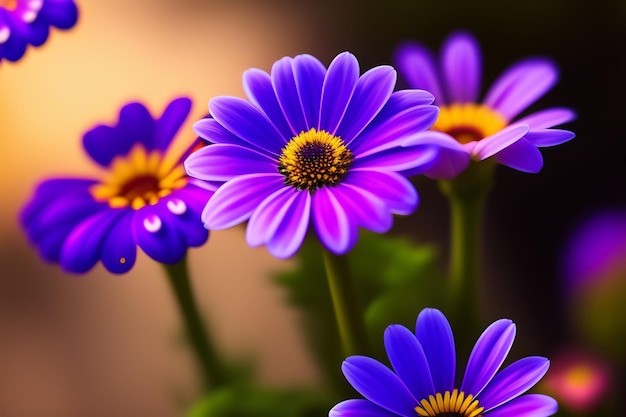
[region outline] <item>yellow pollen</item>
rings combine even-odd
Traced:
[[[469,103],[463,104],[453,104],[446,106],[441,106],[438,118],[431,129],[446,133],[452,136],[459,142],[463,144],[474,141],[478,141],[497,132],[506,127],[507,123],[503,116],[494,110],[484,105]]]
[[[479,407],[479,401],[475,399],[471,394],[466,396],[464,392],[454,389],[452,392],[448,391],[442,394],[431,395],[426,399],[421,400],[415,410],[419,416],[424,417],[481,417],[481,413],[484,411],[484,407]]]
[[[164,161],[162,155],[159,151],[146,152],[145,148],[141,145],[137,145],[125,156],[117,156],[110,165],[109,171],[100,183],[91,187],[90,192],[96,200],[108,203],[111,208],[130,207],[137,210],[147,205],[154,205],[163,197],[169,194],[174,190],[184,187],[188,181],[183,167],[179,165],[173,167]],[[119,262],[123,263],[127,260],[122,258]]]
[[[282,150],[279,160],[278,171],[285,176],[285,184],[290,185],[300,190],[309,190],[311,193],[324,186],[334,186],[341,182],[354,158],[351,151],[347,148],[340,137],[332,135],[325,131],[312,128],[307,132],[302,131],[299,135],[293,137],[290,141]]]
[[[17,0],[0,0],[0,7],[10,11],[10,10],[14,10],[17,6]]]

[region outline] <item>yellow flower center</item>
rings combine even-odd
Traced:
[[[0,0],[0,7],[1,7],[7,10],[14,10],[17,6],[17,0]]]
[[[334,136],[325,131],[312,128],[307,132],[302,132],[294,137],[290,141],[282,150],[279,160],[278,171],[285,176],[285,184],[290,185],[300,190],[308,190],[312,192],[323,186],[333,186],[337,184],[344,178],[353,159],[352,153],[345,145],[340,137]]]
[[[499,131],[505,127],[507,123],[503,116],[494,110],[484,105],[478,104],[467,103],[463,104],[453,104],[446,106],[441,106],[438,118],[432,129],[449,134],[462,144],[468,143],[474,141],[478,141]]]
[[[159,151],[146,152],[145,148],[141,145],[137,145],[125,156],[118,156],[112,161],[109,172],[101,182],[93,186],[90,191],[94,198],[99,201],[108,202],[110,207],[117,208],[131,206],[135,211],[147,205],[153,205],[176,189],[183,188],[187,184],[188,179],[182,166],[165,163]]]
[[[452,392],[447,391],[442,395],[440,392],[435,395],[429,395],[428,399],[422,399],[419,405],[414,408],[419,416],[426,417],[480,417],[482,412],[484,411],[484,407],[479,407],[479,401],[474,399],[471,394],[466,396],[464,392],[460,392],[455,388]]]

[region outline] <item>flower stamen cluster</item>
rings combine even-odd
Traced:
[[[457,388],[451,392],[446,390],[443,396],[440,392],[435,395],[429,395],[427,399],[422,399],[420,402],[421,406],[416,406],[415,410],[421,417],[480,417],[482,412],[484,411],[484,407],[479,407],[479,401],[474,399],[474,396],[470,394],[466,396],[463,391],[459,392]]]
[[[466,103],[460,104],[457,103],[453,104],[440,106],[440,111],[439,116],[432,129],[446,133],[455,138],[459,143],[464,144],[477,141],[496,133],[506,127],[507,123],[503,116],[494,110],[482,104]]]

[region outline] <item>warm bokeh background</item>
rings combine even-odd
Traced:
[[[81,134],[96,123],[113,123],[122,104],[130,100],[144,100],[156,115],[171,98],[184,93],[195,100],[193,116],[180,136],[184,141],[192,137],[191,122],[204,115],[209,98],[223,94],[242,96],[241,73],[251,66],[267,69],[281,56],[310,52],[327,64],[338,52],[349,50],[357,55],[364,69],[389,61],[394,47],[401,39],[414,38],[436,48],[452,29],[468,28],[480,39],[485,59],[485,87],[508,64],[526,55],[551,55],[561,67],[561,81],[535,108],[564,104],[579,111],[579,120],[569,126],[579,135],[572,143],[543,151],[547,166],[535,176],[501,168],[488,206],[486,276],[490,289],[489,310],[494,317],[514,317],[533,352],[545,354],[567,336],[559,280],[559,255],[570,230],[588,214],[603,206],[626,206],[626,142],[622,134],[626,65],[626,1],[527,0],[523,2],[428,0],[362,1],[214,0],[77,0],[81,11],[78,26],[67,32],[54,31],[44,47],[29,50],[21,62],[0,65],[0,416],[23,417],[133,416],[174,417],[193,396],[195,383],[188,356],[179,343],[178,318],[159,267],[143,256],[129,275],[109,276],[100,266],[82,277],[65,276],[56,265],[44,265],[28,246],[16,222],[17,214],[39,180],[48,176],[88,174],[94,170],[80,146]],[[275,384],[315,383],[317,375],[310,363],[296,328],[297,316],[283,306],[283,293],[270,284],[269,273],[289,267],[289,262],[274,261],[264,249],[247,248],[242,229],[213,233],[207,246],[190,252],[197,293],[223,348],[234,355],[258,355],[260,378]],[[432,182],[417,180],[423,203],[415,217],[399,220],[397,229],[413,231],[418,241],[435,241],[445,250],[447,231],[445,203]]]

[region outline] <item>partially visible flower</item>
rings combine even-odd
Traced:
[[[537,147],[554,146],[570,140],[575,136],[571,131],[551,128],[575,119],[574,111],[566,108],[549,108],[516,120],[518,115],[548,91],[558,79],[557,67],[549,60],[541,58],[525,59],[509,67],[491,86],[482,101],[479,101],[482,72],[482,63],[479,45],[471,34],[463,32],[457,32],[448,37],[443,46],[439,62],[435,61],[429,50],[417,43],[407,42],[399,46],[395,54],[395,61],[401,74],[412,88],[422,88],[432,92],[435,97],[435,104],[440,105],[440,115],[432,129],[445,133],[458,141],[472,159],[480,161],[493,157],[499,163],[520,171],[534,173],[540,171],[543,165],[543,158]],[[451,178],[439,175],[434,178]]]
[[[577,412],[587,412],[593,410],[608,394],[610,383],[610,373],[608,365],[598,358],[580,351],[566,351],[557,356],[550,371],[542,384],[566,407]]]
[[[517,361],[498,372],[512,345],[516,330],[515,324],[506,319],[496,321],[486,329],[476,343],[471,354],[460,386],[455,384],[456,368],[456,354],[452,331],[446,318],[438,309],[425,309],[418,315],[415,334],[401,325],[390,325],[385,332],[385,346],[393,371],[378,361],[364,356],[351,356],[344,361],[342,370],[347,380],[365,399],[346,400],[336,405],[329,413],[330,417],[391,417],[395,416],[412,417],[418,416],[427,417],[543,417],[553,415],[557,410],[557,402],[550,397],[538,394],[523,394],[537,383],[548,370],[549,361],[542,357],[527,357]]]
[[[345,254],[356,243],[359,226],[382,234],[392,226],[392,214],[410,214],[418,205],[418,194],[402,172],[409,171],[414,174],[437,168],[441,139],[435,132],[425,132],[437,118],[437,111],[430,93],[420,90],[393,91],[396,81],[396,72],[391,66],[378,66],[359,76],[359,64],[353,55],[346,52],[337,56],[327,69],[320,61],[309,55],[283,58],[274,64],[270,74],[258,69],[250,69],[244,73],[244,87],[250,102],[234,97],[215,97],[208,103],[212,118],[202,119],[193,126],[197,134],[213,143],[190,156],[184,164],[189,175],[203,180],[224,182],[204,209],[202,218],[206,227],[212,230],[228,228],[248,220],[246,240],[250,246],[267,245],[268,250],[277,258],[288,258],[298,250],[311,223],[324,246],[334,254]],[[401,146],[408,137],[415,137],[412,146]],[[468,163],[461,158],[462,168]]]
[[[45,180],[38,186],[32,199],[22,210],[20,219],[29,239],[38,249],[43,259],[50,262],[58,262],[67,272],[81,273],[88,271],[100,260],[108,271],[115,273],[128,272],[136,261],[136,245],[157,262],[172,264],[182,260],[188,247],[203,245],[209,234],[200,221],[200,212],[213,192],[185,175],[181,160],[168,153],[168,149],[178,130],[189,114],[192,102],[186,98],[177,98],[170,103],[159,118],[153,118],[142,103],[129,103],[121,109],[118,122],[115,126],[98,125],[83,136],[84,149],[94,161],[109,171],[99,179],[59,178]]]
[[[5,59],[12,61],[17,61],[23,56],[28,45],[40,46],[47,40],[50,26],[62,29],[69,29],[76,23],[78,15],[77,8],[73,0],[0,0],[0,60]]]

